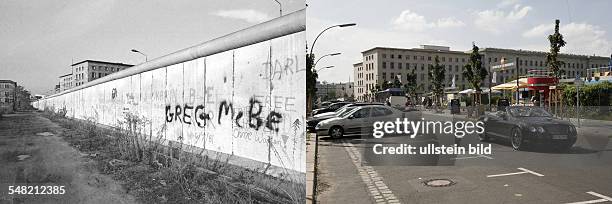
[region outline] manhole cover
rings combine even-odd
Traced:
[[[434,187],[446,187],[451,186],[457,183],[453,181],[448,179],[430,179],[423,182],[425,186]]]

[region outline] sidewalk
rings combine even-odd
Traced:
[[[306,168],[307,166],[306,175],[306,203],[308,204],[313,203],[313,190],[314,168],[314,148],[316,143],[315,139],[316,135],[311,133],[307,133],[307,138],[306,143],[307,141],[306,158]]]

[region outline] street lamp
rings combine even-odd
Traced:
[[[313,68],[316,68],[316,64],[323,58],[327,56],[334,56],[342,54],[340,53],[330,53],[332,54],[327,54],[322,56],[313,64]]]
[[[314,158],[314,166],[313,189],[312,202],[316,204],[317,202],[317,183],[318,177],[317,179],[318,165],[318,136],[315,136]],[[349,24],[344,24],[334,25],[327,28],[322,31],[317,35],[310,48],[310,51],[308,57],[313,58],[313,52],[315,44],[318,38],[326,31],[332,28],[339,27],[347,27],[354,26],[357,24],[353,23],[347,23]],[[313,63],[313,65],[312,66],[307,69],[311,69],[316,72],[316,70]],[[312,102],[312,100],[308,100],[308,104]],[[321,69],[322,70],[323,69],[330,68],[332,67],[326,67]],[[311,81],[308,78],[307,81]],[[309,107],[307,104],[307,108]]]
[[[140,54],[144,56],[145,56],[145,61],[148,61],[148,59],[147,55],[135,49],[132,49],[131,52],[139,53]]]
[[[280,17],[281,15],[282,17],[282,5],[278,0],[274,0],[275,2],[279,4]]]
[[[324,67],[320,69],[316,70],[318,72],[324,69],[327,69],[335,67],[333,66],[326,66],[328,67]]]
[[[313,42],[313,43],[310,49],[310,55],[314,54],[313,53],[314,46],[318,38],[326,31],[332,28],[339,27],[347,27],[354,26],[357,24],[353,23],[350,23],[346,24],[342,24],[331,26],[325,29],[319,33]]]

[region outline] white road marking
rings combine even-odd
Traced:
[[[360,153],[358,149],[354,147],[351,143],[346,142],[346,140],[342,140],[342,144],[349,155],[353,164],[354,164],[358,171],[364,183],[367,187],[371,197],[377,203],[400,203],[399,199],[395,196],[391,190],[384,182],[382,177],[376,172],[372,166],[367,166],[362,164],[362,158]]]
[[[493,159],[492,157],[480,154],[476,154],[479,156],[474,156],[462,157],[458,157],[452,158],[450,159],[457,160],[466,159],[481,158]]]
[[[524,168],[516,168],[525,172],[527,172],[533,174],[537,176],[540,176],[541,177],[545,175],[529,170]]]
[[[529,173],[538,176],[544,176],[544,175],[524,168],[516,168],[522,171],[518,172],[502,174],[488,175],[487,174],[487,178],[496,177],[504,176],[515,175]]]
[[[592,192],[594,191],[588,191],[590,192],[585,192],[587,193],[597,197],[600,197],[601,199],[590,200],[577,202],[569,203],[565,203],[568,204],[584,204],[595,203],[612,202],[612,198],[604,195],[602,195],[598,193]]]

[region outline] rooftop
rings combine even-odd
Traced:
[[[0,80],[0,83],[11,83],[16,84],[16,82],[11,80]]]
[[[115,65],[126,66],[133,66],[135,65],[126,64],[122,63],[110,62],[94,60],[83,60],[83,61],[75,63],[70,66],[72,66],[80,64],[87,62],[99,63]]]

